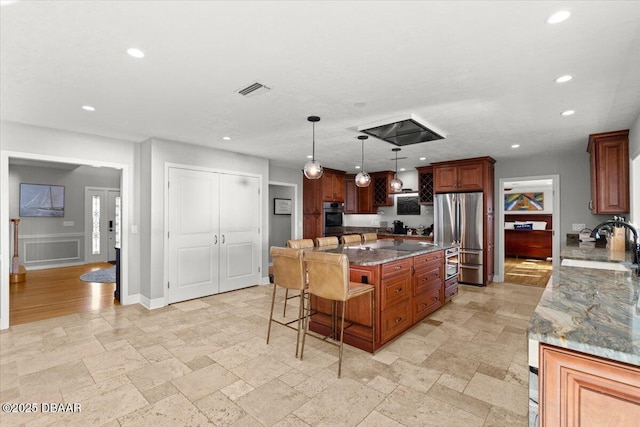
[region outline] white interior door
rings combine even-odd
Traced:
[[[221,234],[220,259],[220,291],[225,292],[259,284],[260,280],[260,247],[261,243],[260,226],[261,213],[260,208],[260,183],[257,177],[239,175],[221,174],[220,183],[220,230]]]
[[[116,198],[120,196],[120,192],[118,189],[98,188],[87,187],[85,190],[85,263],[115,261],[115,226]]]
[[[218,267],[220,234],[219,229],[219,175],[214,173],[176,168],[169,168],[168,220],[169,276],[168,303],[172,303],[214,294],[219,292],[219,274]]]

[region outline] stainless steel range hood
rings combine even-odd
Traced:
[[[390,143],[399,146],[403,146],[442,139],[446,137],[443,132],[436,130],[414,114],[409,114],[366,124],[358,127],[358,131],[362,132]]]

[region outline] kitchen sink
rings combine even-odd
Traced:
[[[616,271],[627,272],[630,270],[621,263],[585,260],[567,259],[563,259],[561,263],[562,266],[598,269],[609,270]]]

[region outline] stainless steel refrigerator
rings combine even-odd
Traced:
[[[483,278],[483,237],[484,233],[483,226],[483,193],[479,192],[471,193],[456,193],[436,194],[434,204],[434,242],[455,243],[460,243],[459,270],[458,281],[476,285],[484,285]]]

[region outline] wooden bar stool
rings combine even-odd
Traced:
[[[318,247],[331,246],[335,246],[339,245],[338,238],[334,236],[329,236],[331,237],[319,237],[315,239],[315,246]]]
[[[336,341],[335,308],[336,302],[342,302],[342,312],[339,337],[339,343],[331,343],[339,347],[339,360],[338,377],[341,377],[341,369],[343,350],[345,315],[347,302],[351,299],[369,293],[371,297],[371,312],[372,336],[375,340],[375,289],[374,285],[359,283],[350,281],[349,262],[347,255],[322,252],[305,252],[304,257],[309,281],[308,286],[309,294],[332,301],[332,334],[323,338],[326,339],[331,337]],[[308,305],[300,354],[300,359],[303,359],[305,340],[308,330],[310,311],[310,305]]]
[[[314,248],[314,243],[312,239],[297,239],[295,240],[287,240],[287,248],[299,249]],[[289,289],[287,287],[285,290],[285,298],[283,310],[283,317],[286,317],[286,311],[287,303],[288,299],[295,298],[298,296],[296,295],[289,296],[288,293]]]
[[[341,236],[341,243],[344,245],[349,245],[353,246],[356,245],[360,245],[362,242],[361,236],[358,234],[355,234],[351,235],[345,235]]]
[[[296,249],[277,247],[272,247],[270,251],[273,263],[273,270],[274,280],[272,298],[266,342],[269,343],[271,327],[272,322],[297,330],[296,345],[296,358],[298,355],[300,336],[304,314],[304,297],[306,285],[306,274],[302,249]],[[289,290],[299,290],[300,305],[297,319],[292,320],[288,322],[283,322],[273,319],[273,312],[277,285]],[[297,321],[297,329],[290,325]]]
[[[377,241],[377,233],[364,233],[363,232],[362,237],[364,243],[368,242],[372,242]]]

